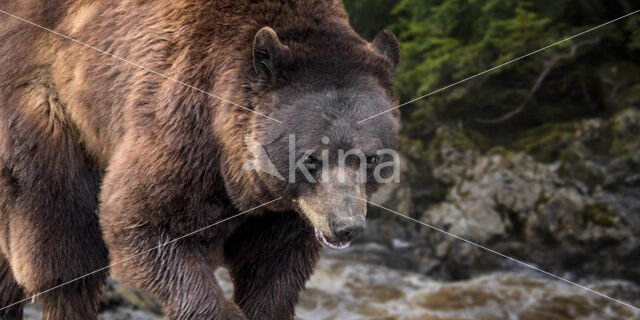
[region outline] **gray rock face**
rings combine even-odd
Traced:
[[[640,115],[633,109],[620,114],[608,123],[594,120],[583,121],[561,151],[566,158],[551,162],[540,162],[524,152],[497,154],[484,154],[472,149],[446,147],[441,150],[442,159],[434,169],[434,177],[451,186],[443,201],[432,206],[421,215],[421,220],[440,229],[557,272],[570,271],[580,276],[619,277],[640,281],[640,196],[640,186],[637,177],[640,172],[639,151],[626,133],[635,133],[640,126]],[[430,244],[441,260],[437,271],[447,277],[466,277],[469,269],[477,271],[505,267],[501,261],[490,258],[479,249],[440,233],[431,232],[428,236]],[[613,127],[625,140],[623,146],[624,152],[601,152],[602,148],[612,149],[611,143],[621,143],[609,135]]]
[[[635,109],[627,109],[607,120],[593,119],[562,125],[539,135],[527,137],[519,142],[521,147],[508,149],[500,148],[482,152],[463,136],[459,128],[442,126],[435,131],[433,142],[427,147],[406,148],[402,161],[402,183],[385,186],[371,201],[418,219],[432,226],[557,273],[569,272],[576,277],[619,278],[640,282],[640,113]],[[372,208],[372,218],[365,240],[393,249],[394,256],[376,259],[394,267],[416,268],[422,272],[445,279],[467,278],[476,273],[517,267],[504,259],[442,233],[403,220],[390,213]]]
[[[409,185],[405,183],[390,182],[381,186],[369,201],[388,207],[397,208],[398,211],[403,212],[411,212],[414,210],[414,206],[412,196],[411,189]],[[411,162],[401,155],[399,166],[401,174],[405,176],[405,177],[401,177],[401,181],[405,180],[407,173],[413,170],[415,168],[408,168],[411,166]]]
[[[487,242],[496,237],[503,237],[507,232],[528,231],[519,235],[530,241],[536,241],[538,232],[546,232],[558,240],[601,241],[607,236],[614,240],[621,240],[630,233],[620,224],[623,214],[611,211],[615,197],[599,192],[593,194],[585,193],[573,184],[557,176],[557,166],[537,163],[533,158],[524,154],[517,154],[509,156],[479,156],[472,167],[468,168],[463,174],[466,178],[453,186],[444,202],[428,210],[423,216],[424,222],[445,227],[452,233],[481,242]],[[523,224],[527,228],[523,230],[517,227]],[[609,217],[603,216],[610,213]]]

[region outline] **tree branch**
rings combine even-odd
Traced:
[[[543,62],[543,70],[538,76],[534,84],[528,93],[524,101],[513,110],[497,118],[487,119],[477,118],[476,121],[483,124],[498,124],[506,121],[523,111],[536,93],[548,75],[564,61],[575,57],[579,48],[597,43],[602,40],[602,36],[598,36],[598,37],[573,44],[568,53],[558,54]]]

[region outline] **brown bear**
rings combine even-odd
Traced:
[[[371,43],[361,39],[353,30],[340,0],[122,0],[25,0],[0,3],[0,231],[0,319],[21,319],[23,300],[29,297],[42,304],[45,319],[96,319],[99,292],[107,277],[107,264],[113,277],[154,294],[171,319],[292,319],[298,295],[312,271],[322,245],[343,249],[365,226],[366,200],[380,182],[373,175],[389,176],[389,167],[379,170],[391,157],[379,151],[394,148],[399,125],[397,112],[387,112],[364,122],[359,121],[392,108],[396,103],[392,83],[399,56],[399,43],[389,31],[380,32]],[[222,265],[229,270],[234,283],[234,301],[224,299],[213,272]],[[268,159],[269,168],[245,166],[254,159],[256,145]]]

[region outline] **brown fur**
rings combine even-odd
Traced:
[[[283,195],[264,184],[258,175],[242,173],[241,166],[248,158],[243,137],[265,121],[257,115],[5,15],[0,16],[0,63],[4,70],[0,76],[0,278],[0,307],[95,270],[123,259]],[[255,1],[239,0],[209,1],[199,0],[49,1],[26,0],[0,4],[1,9],[188,84],[267,114],[269,94],[255,78],[251,47],[257,30],[270,25],[292,52],[291,65],[313,65],[317,60],[314,79],[356,78],[366,74],[365,80],[391,94],[392,67],[398,59],[371,48],[393,40],[386,34],[370,45],[353,32],[340,1],[322,0]],[[292,319],[296,300],[317,259],[319,246],[308,223],[293,211],[294,205],[287,196],[282,201],[116,265],[110,272],[121,281],[152,292],[172,319]],[[101,272],[38,296],[46,319],[96,319],[97,293],[107,274]],[[214,276],[215,267],[222,265],[229,267],[236,286],[235,304],[223,298]],[[20,305],[0,312],[1,319],[20,319]]]

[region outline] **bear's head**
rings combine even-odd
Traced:
[[[258,92],[252,97],[251,106],[265,116],[255,118],[252,133],[246,144],[255,156],[252,168],[259,173],[261,183],[275,195],[279,195],[314,228],[318,240],[326,246],[335,249],[346,248],[353,239],[364,230],[367,199],[379,185],[398,178],[398,157],[394,150],[399,128],[398,110],[388,111],[398,105],[393,90],[393,79],[399,58],[399,44],[394,35],[387,31],[380,32],[370,44],[353,33],[322,33],[299,35],[283,33],[281,38],[272,28],[265,27],[257,32],[254,39],[252,92]]]

